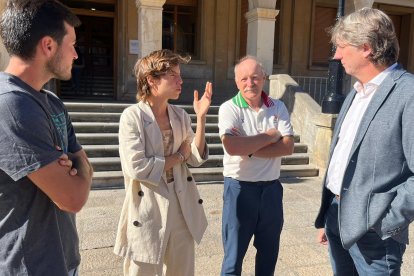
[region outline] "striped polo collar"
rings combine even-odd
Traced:
[[[232,100],[234,104],[242,108],[248,108],[249,106],[245,99],[242,96],[241,92],[239,91],[236,96],[233,97]],[[268,108],[274,105],[273,101],[270,99],[266,93],[262,91],[261,96],[263,102],[266,107]]]

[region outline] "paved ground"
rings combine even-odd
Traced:
[[[284,204],[285,222],[282,234],[280,252],[277,267],[277,275],[288,276],[316,276],[332,275],[330,267],[326,248],[316,243],[316,231],[312,225],[319,206],[321,178],[296,178],[282,180],[284,188]],[[122,260],[112,253],[115,237],[115,233],[125,191],[120,190],[96,190],[91,192],[89,200],[85,208],[78,214],[77,221],[80,236],[82,261],[81,266],[81,276],[97,276],[122,275]],[[222,184],[206,184],[197,186],[204,201],[204,205],[209,223],[207,230],[200,245],[196,246],[196,276],[214,276],[219,275],[223,252],[221,244],[221,232]],[[405,255],[402,275],[413,275],[414,267],[414,248],[409,246]],[[246,256],[243,268],[243,276],[254,275],[254,248],[251,246]]]

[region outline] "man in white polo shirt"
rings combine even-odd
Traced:
[[[270,98],[263,91],[266,75],[262,65],[254,56],[246,56],[235,65],[235,81],[239,91],[237,95],[220,106],[219,113],[219,131],[224,149],[224,182],[222,232],[224,251],[224,257],[221,275],[241,275],[243,259],[251,239],[254,234],[254,245],[257,249],[255,270],[257,275],[274,275],[279,248],[280,236],[283,224],[283,210],[282,205],[283,189],[278,179],[280,175],[281,156],[291,155],[294,147],[293,134],[288,112],[285,106],[281,101]]]

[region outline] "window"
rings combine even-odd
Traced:
[[[239,54],[239,58],[241,58],[246,55],[247,41],[247,22],[245,16],[248,11],[249,11],[248,0],[242,0],[241,3],[241,7],[240,12],[241,12],[240,16],[241,20],[240,25],[240,39]]]
[[[400,50],[399,57],[398,61],[402,64],[404,68],[408,68],[409,50],[409,36],[407,35],[402,35],[402,29],[404,33],[409,34],[410,32],[409,30],[411,21],[410,14],[406,15],[394,14],[390,14],[389,12],[385,11],[383,12],[386,12],[393,22],[395,29],[396,34],[399,42]]]
[[[327,29],[335,24],[335,21],[337,12],[337,8],[335,7],[316,6],[315,9],[314,19],[313,26],[313,41],[311,57],[311,64],[314,66],[328,66],[328,61],[332,56],[331,50],[333,45],[330,42],[330,36],[327,32]]]
[[[198,24],[197,20],[198,10],[198,0],[167,0],[163,8],[163,15],[162,44],[162,48],[171,50],[178,53],[189,54],[193,57],[198,57],[198,47],[197,36]]]
[[[373,7],[381,10],[385,12],[391,19],[393,21],[397,37],[399,41],[400,51],[399,55],[398,62],[402,64],[404,68],[411,72],[414,72],[414,62],[413,53],[414,37],[411,35],[413,31],[414,9],[413,7],[409,7],[399,6],[384,4],[378,4],[374,3]]]
[[[281,40],[282,26],[281,22],[282,20],[282,12],[284,7],[281,7],[282,1],[277,1],[276,4],[276,10],[279,10],[279,14],[277,15],[275,23],[274,38],[274,47],[273,64],[281,64],[282,62],[282,53],[281,48],[282,38]]]

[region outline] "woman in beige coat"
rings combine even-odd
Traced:
[[[181,92],[182,80],[180,74],[180,64],[186,63],[190,60],[167,50],[158,50],[137,61],[135,66],[138,88],[138,103],[126,109],[120,118],[119,143],[120,155],[125,184],[126,195],[121,214],[114,250],[115,254],[124,257],[124,275],[172,275],[189,276],[194,275],[194,241],[199,243],[207,226],[207,222],[199,193],[187,165],[198,166],[208,159],[208,149],[205,140],[205,127],[206,115],[211,103],[212,85],[208,81],[203,96],[199,99],[198,92],[194,90],[194,109],[197,116],[196,134],[192,130],[190,117],[183,109],[169,104],[168,100],[178,99]]]

